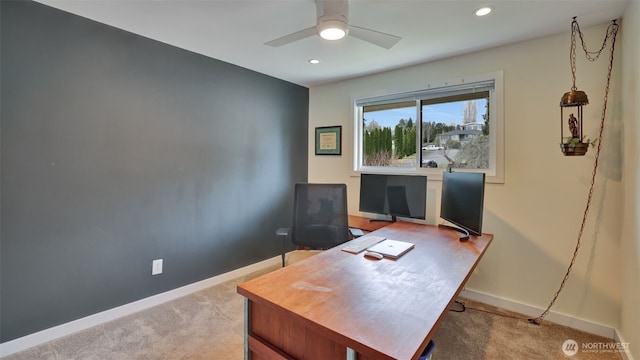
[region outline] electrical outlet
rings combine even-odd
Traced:
[[[163,270],[163,259],[157,259],[152,261],[152,275],[155,275],[162,274]]]

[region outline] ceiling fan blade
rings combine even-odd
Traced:
[[[394,46],[397,42],[401,40],[401,37],[396,36],[380,32],[373,30],[355,26],[351,25],[349,27],[349,35],[355,37],[386,49],[389,49]]]
[[[315,25],[314,27],[307,28],[278,38],[265,43],[265,45],[276,47],[282,46],[317,34]]]

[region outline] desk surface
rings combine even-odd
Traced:
[[[348,222],[349,226],[363,230],[370,231],[374,231],[386,226],[390,224],[390,222],[384,221],[372,221],[372,219],[365,217],[353,215],[348,215]]]
[[[367,357],[378,358],[416,359],[428,343],[451,304],[455,299],[493,238],[487,234],[480,237],[472,236],[469,242],[460,242],[457,231],[439,229],[434,226],[397,222],[371,233],[391,239],[413,242],[416,247],[398,259],[369,260],[361,253],[356,255],[341,251],[348,243],[332,248],[306,260],[257,278],[238,286],[238,292],[252,301],[285,312],[290,317],[336,342],[344,345]]]

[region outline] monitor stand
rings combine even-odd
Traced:
[[[463,234],[459,239],[461,241],[465,241],[469,240],[470,236],[470,233],[465,229],[459,227],[442,224],[438,224],[438,227],[441,228],[445,228],[454,230],[459,232]]]
[[[391,219],[369,219],[369,222],[389,222],[393,223],[397,221],[397,220],[395,215],[391,215]]]

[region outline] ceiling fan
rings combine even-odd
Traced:
[[[389,50],[402,38],[396,36],[348,24],[348,0],[316,0],[317,10],[317,21],[316,25],[278,38],[265,43],[265,45],[276,47],[282,46],[315,35],[317,35],[327,40],[337,40],[349,35]]]

